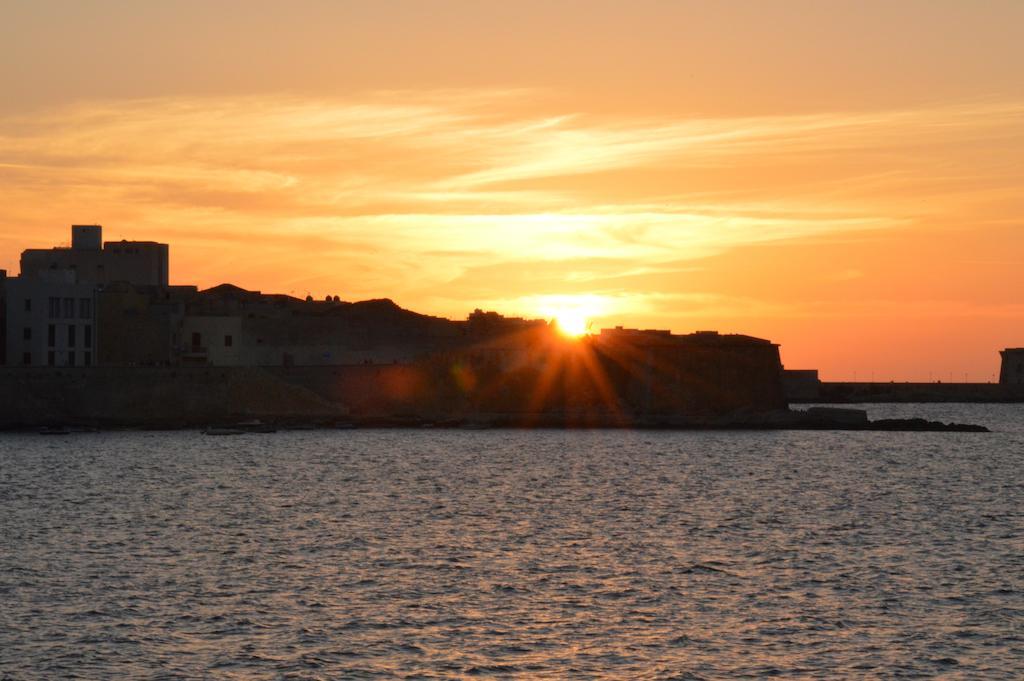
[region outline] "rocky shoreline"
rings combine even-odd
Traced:
[[[8,431],[36,431],[45,434],[66,434],[104,430],[199,430],[210,435],[262,434],[293,430],[404,429],[450,429],[473,430],[506,429],[614,429],[695,431],[708,430],[721,431],[734,430],[757,431],[807,430],[913,432],[957,432],[980,433],[991,432],[981,425],[931,421],[921,418],[887,419],[869,420],[865,411],[853,409],[813,408],[808,410],[780,410],[763,413],[738,414],[701,423],[690,422],[669,418],[645,418],[641,419],[599,418],[593,415],[479,415],[463,418],[431,420],[416,416],[367,416],[341,420],[335,419],[305,420],[293,417],[244,421],[219,421],[210,423],[194,420],[185,422],[117,423],[94,424],[80,423],[49,424],[44,427],[26,425],[7,427]]]
[[[307,428],[609,428],[707,430],[853,430],[928,432],[986,432],[986,427],[968,424],[942,423],[913,418],[870,420],[865,410],[833,407],[813,407],[802,410],[751,401],[738,409],[696,397],[678,408],[638,410],[621,401],[616,404],[556,404],[532,411],[504,411],[466,400],[442,399],[428,392],[419,400],[360,400],[362,383],[338,386],[347,373],[280,371],[252,368],[214,369],[138,369],[126,368],[69,371],[7,370],[0,381],[0,430],[59,432],[77,430],[144,429],[148,430],[227,429],[245,432]],[[375,385],[393,375],[378,375],[372,366],[365,373],[365,385]],[[401,374],[402,367],[387,369]]]

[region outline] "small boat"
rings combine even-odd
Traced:
[[[250,431],[238,428],[209,428],[202,431],[202,434],[210,436],[219,436],[238,435],[245,434]]]
[[[275,427],[268,424],[260,424],[262,425],[244,426],[239,426],[239,429],[249,433],[266,434],[278,432]]]
[[[237,435],[251,433],[261,434],[266,433],[274,433],[278,430],[273,426],[258,420],[251,420],[228,426],[209,427],[201,432],[206,435],[222,436],[229,435]]]
[[[238,423],[233,428],[251,433],[274,433],[278,430],[272,425],[265,423],[258,419],[254,419],[252,420]]]

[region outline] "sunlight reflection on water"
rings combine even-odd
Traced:
[[[332,431],[212,438],[193,433],[111,433],[49,438],[36,435],[0,436],[0,678],[410,678],[467,677],[692,679],[773,676],[823,678],[902,675],[1019,678],[1024,674],[1022,504],[1024,500],[1022,406],[946,407],[964,419],[985,422],[1004,432],[981,434],[787,432]]]

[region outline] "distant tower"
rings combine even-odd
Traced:
[[[1000,376],[1000,385],[1024,385],[1024,348],[1008,348],[1001,351],[1002,361]]]
[[[102,247],[102,227],[99,225],[72,225],[72,250],[79,250],[99,251]]]

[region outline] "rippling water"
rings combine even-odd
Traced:
[[[475,677],[660,679],[909,677],[1024,678],[1024,406],[881,407],[886,415],[914,414],[985,423],[1001,432],[987,434],[777,432],[465,431],[319,431],[215,438],[187,432],[0,436],[0,679],[106,678],[452,678]]]

